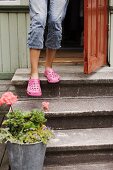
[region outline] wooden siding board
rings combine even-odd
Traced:
[[[5,150],[5,145],[4,144],[0,144],[0,169],[1,167],[1,166],[4,154]]]
[[[8,160],[7,156],[5,152],[6,152],[6,145],[4,144],[0,144],[0,170],[8,170]],[[2,114],[0,118],[0,126],[1,128],[1,124],[4,118],[4,114]]]
[[[3,70],[3,68],[2,65],[3,67],[2,60],[2,52],[1,39],[1,14],[0,17],[0,72],[4,71]]]
[[[11,69],[10,64],[10,56],[9,41],[9,20],[8,13],[4,14],[2,13],[0,14],[1,18],[1,23],[0,28],[1,26],[0,30],[1,28],[1,38],[2,42],[1,40],[2,54],[2,60],[3,68],[3,72],[9,72],[11,71],[10,67]]]
[[[9,170],[9,166],[8,155],[6,149],[5,149],[3,158],[0,168],[2,170]]]
[[[23,68],[27,67],[27,61],[26,46],[26,39],[27,41],[26,32],[26,18],[24,13],[20,14],[22,13],[18,14],[18,36],[19,50],[19,67]]]
[[[113,13],[109,14],[111,15],[111,19],[110,28],[110,60],[109,58],[110,62],[110,66],[113,67]]]
[[[29,28],[30,24],[30,19],[29,14],[26,14],[27,27],[25,28],[27,29],[26,32],[26,36],[28,37]],[[28,67],[30,67],[30,61],[29,48],[27,46],[27,59],[28,63],[27,61]]]
[[[10,47],[11,61],[11,72],[15,72],[16,68],[18,68],[18,59],[19,61],[18,56],[18,52],[19,54],[18,47],[18,41],[17,26],[17,14],[14,14],[10,13],[9,16],[9,28],[10,42]]]

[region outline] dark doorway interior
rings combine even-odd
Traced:
[[[63,35],[62,44],[62,48],[70,48],[83,50],[83,37],[84,23],[83,8],[84,10],[83,5],[84,7],[83,2],[83,0],[69,0],[69,4],[67,10],[66,16],[63,23]]]

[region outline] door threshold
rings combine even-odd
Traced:
[[[68,51],[70,50],[67,51],[63,50],[65,51],[59,50],[58,50],[56,54],[56,56],[53,62],[53,63],[57,64],[61,64],[59,63],[64,64],[83,64],[84,62],[84,56],[83,52]],[[45,51],[41,52],[41,55],[39,63],[42,65],[46,64],[45,63],[45,52],[43,52]]]
[[[84,61],[83,58],[80,57],[76,58],[78,57],[73,58],[71,57],[68,57],[64,58],[55,58],[53,62],[53,64],[83,64]],[[45,59],[43,58],[41,58],[39,62],[40,65],[44,65],[45,63]]]

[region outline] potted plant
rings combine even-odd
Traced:
[[[53,133],[45,124],[47,120],[46,120],[44,111],[40,110],[32,110],[29,112],[23,112],[19,110],[13,110],[12,108],[12,104],[14,104],[17,100],[17,96],[10,92],[5,92],[0,99],[0,105],[6,104],[11,106],[10,110],[6,116],[7,119],[3,121],[2,125],[4,126],[0,129],[0,142],[4,142],[7,143],[8,154],[9,156],[9,161],[11,168],[11,170],[42,170],[43,166],[44,158],[46,149],[46,145],[48,141],[52,136],[53,138]],[[43,109],[47,111],[48,109],[48,104],[50,103],[44,102],[43,103]]]

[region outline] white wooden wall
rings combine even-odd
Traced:
[[[27,36],[29,28],[29,14],[26,12],[21,12],[17,11],[19,12],[0,12],[0,73],[14,73],[17,67],[18,68],[25,68],[29,66],[29,49],[28,49],[26,44],[27,40]],[[26,0],[21,0],[21,4],[24,5],[28,5],[28,1]]]
[[[0,13],[0,73],[11,73],[15,72],[16,68],[24,68],[29,66],[29,49],[28,49],[26,44],[27,40],[27,36],[29,25],[29,14],[27,13]]]
[[[0,13],[0,72],[7,73],[11,73],[15,72],[15,69],[18,68],[23,68],[28,67],[29,63],[29,51],[26,44],[27,39],[27,35],[29,22],[29,14],[23,13]]]

